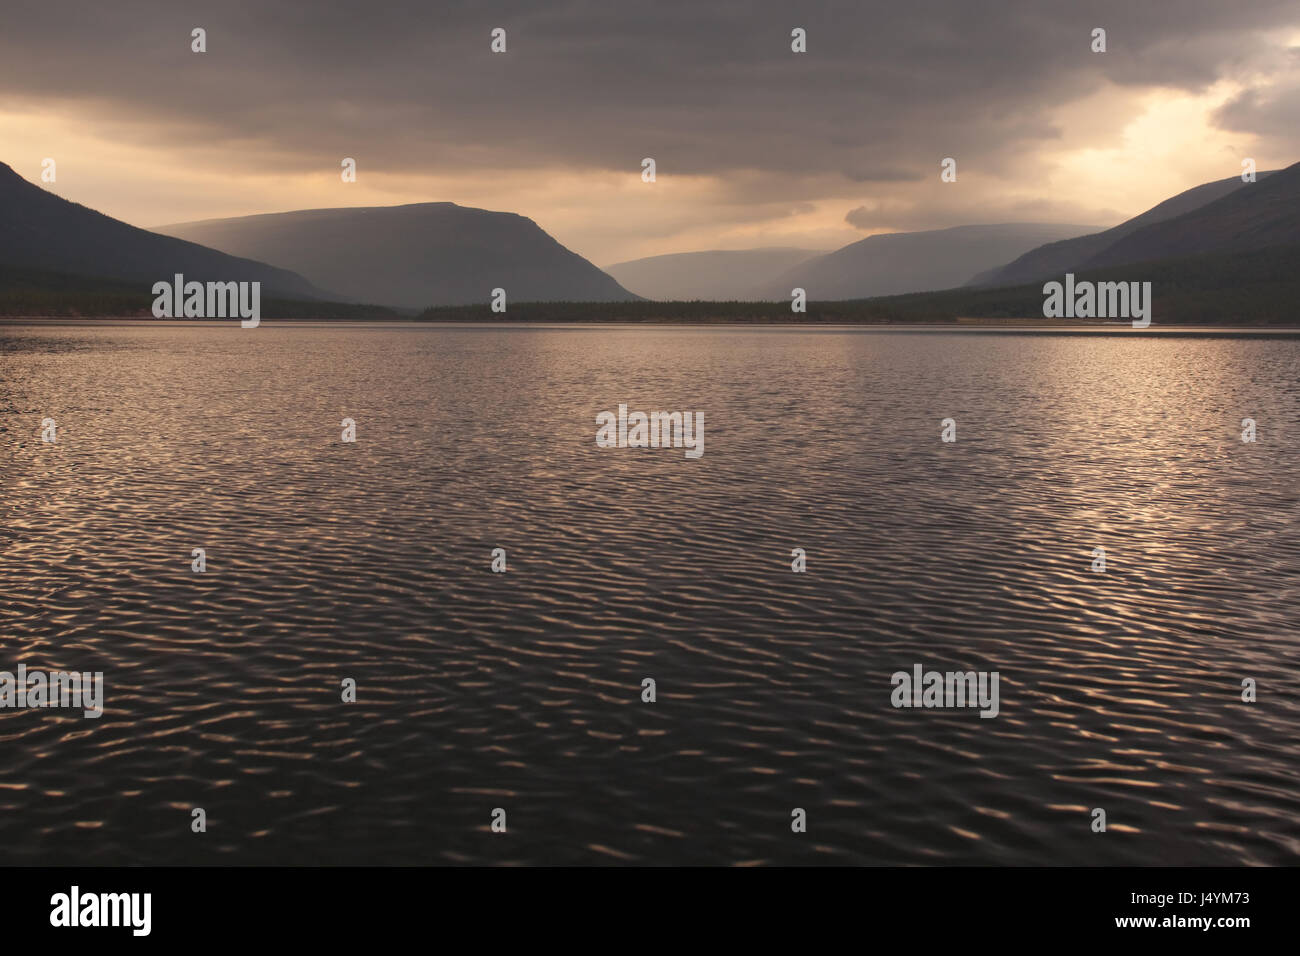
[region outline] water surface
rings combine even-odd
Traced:
[[[535,863],[1278,864],[1300,860],[1300,383],[1300,340],[1252,336],[1156,337],[762,328],[512,328],[178,325],[0,326],[0,668],[103,670],[107,711],[97,722],[57,710],[0,711],[0,863]],[[1000,672],[1000,715],[890,707],[891,673],[913,666]],[[706,413],[705,453],[595,447],[595,415],[618,406]],[[190,833],[190,808],[206,809],[208,833]],[[508,833],[489,832],[494,807],[507,810]],[[808,573],[791,573],[791,549],[806,549]],[[794,807],[807,809],[808,833],[790,832]],[[357,421],[357,443],[339,441],[343,417]],[[357,680],[357,703],[340,702],[340,681]],[[489,571],[495,547],[508,551],[507,573]],[[207,573],[191,572],[192,548],[207,550]],[[57,420],[57,443],[39,440],[44,417]],[[1095,807],[1107,810],[1108,833],[1090,832]],[[1241,702],[1242,679],[1258,681],[1258,702]],[[1245,417],[1258,421],[1258,442],[1239,440]],[[658,701],[641,702],[642,678],[656,679]],[[952,417],[958,441],[940,442],[940,420]],[[1107,549],[1107,572],[1089,571],[1097,546]]]

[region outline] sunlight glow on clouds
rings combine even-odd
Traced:
[[[659,253],[775,245],[828,249],[877,233],[1016,220],[1111,225],[1192,186],[1238,174],[1242,156],[1252,156],[1263,171],[1300,159],[1300,6],[1272,0],[1233,10],[1210,0],[1190,0],[1178,17],[1101,0],[1084,15],[1073,6],[1009,0],[992,12],[935,0],[932,10],[807,10],[811,52],[793,58],[785,44],[791,15],[784,5],[758,2],[738,21],[731,9],[713,10],[709,22],[734,24],[726,45],[699,25],[701,13],[666,5],[653,19],[607,10],[593,19],[565,5],[524,15],[509,58],[488,59],[485,26],[473,10],[412,10],[358,21],[350,7],[322,0],[316,15],[289,32],[271,0],[237,19],[211,18],[212,51],[199,57],[188,52],[188,14],[166,6],[145,16],[144,3],[128,17],[88,5],[79,17],[35,5],[23,12],[24,42],[0,51],[0,158],[35,183],[46,155],[58,161],[57,194],[141,226],[308,208],[445,201],[526,215],[568,247],[599,264]],[[1110,53],[1090,55],[1085,41],[1094,18],[1110,27]],[[947,154],[958,159],[958,183],[940,184],[938,163]],[[640,182],[640,159],[650,154],[659,162],[657,183]],[[358,182],[343,185],[338,174],[344,155],[358,160]],[[103,43],[106,32],[125,30],[123,16],[134,26],[118,43]]]

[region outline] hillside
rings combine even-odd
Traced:
[[[0,265],[0,316],[13,317],[140,318],[151,320],[154,297],[149,286],[128,280],[84,276]],[[265,319],[331,319],[360,321],[367,320],[399,320],[403,316],[382,307],[318,300],[295,299],[271,293],[261,300],[261,317]],[[179,319],[185,322],[197,320]]]
[[[159,226],[159,232],[208,245],[233,254],[264,259],[292,269],[354,300],[407,308],[489,302],[494,288],[505,288],[508,301],[592,300],[611,301],[637,298],[604,272],[566,248],[525,217],[438,202],[385,207],[326,208]]]
[[[789,299],[793,287],[805,288],[809,299],[828,300],[850,299],[944,289],[962,285],[974,274],[1003,263],[1043,243],[1095,231],[1093,226],[1037,223],[959,226],[947,229],[872,236],[796,266],[764,284],[757,298]]]
[[[1244,252],[1300,243],[1300,162],[1253,184],[1244,184],[1221,198],[1171,219],[1145,226],[1123,237],[1092,256],[1082,264],[1085,269],[1228,252]]]
[[[606,266],[606,271],[630,291],[650,299],[674,301],[704,300],[721,301],[754,299],[772,278],[824,252],[816,250],[785,247],[769,247],[746,250],[716,250],[653,256]]]
[[[936,323],[998,324],[1006,320],[1025,320],[1050,327],[1092,324],[1086,320],[1049,320],[1042,317],[1044,296],[1040,282],[1011,287],[950,289],[941,291],[842,301],[809,300],[806,313],[794,314],[785,302],[719,302],[531,303],[512,308],[509,322],[620,323],[686,323],[847,324]],[[1223,326],[1300,326],[1300,244],[1251,252],[1208,255],[1081,272],[1079,281],[1152,281],[1152,329],[1192,325]],[[432,308],[419,316],[424,321],[491,322],[507,318],[492,315],[482,306]]]
[[[330,298],[330,294],[292,272],[246,258],[237,257],[190,242],[141,229],[69,201],[24,180],[8,166],[0,162],[0,266],[121,280],[140,284],[147,293],[154,281],[169,280],[179,272],[192,281],[261,281],[264,291],[303,299]]]
[[[1265,171],[1257,174],[1257,183],[1244,184],[1239,176],[1201,185],[1185,191],[1110,229],[1098,233],[1046,244],[1030,251],[1010,262],[975,276],[967,284],[975,286],[1011,285],[1061,275],[1068,271],[1077,270],[1091,263],[1103,264],[1107,261],[1137,261],[1099,259],[1106,250],[1119,245],[1120,241],[1153,225],[1169,222],[1233,194],[1246,185],[1259,186],[1277,171]],[[1127,254],[1156,258],[1161,254],[1146,254],[1129,244]]]

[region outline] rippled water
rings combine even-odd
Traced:
[[[1295,863],[1300,857],[1300,339],[1083,336],[729,328],[223,327],[222,325],[0,326],[0,431],[4,484],[0,569],[0,668],[103,670],[106,714],[96,722],[63,710],[0,710],[0,863],[855,863],[1160,864]],[[623,402],[635,409],[704,411],[706,453],[595,447],[595,415]],[[923,667],[1000,673],[1000,715],[891,707],[891,673]],[[206,809],[208,832],[190,832],[191,807]],[[807,549],[807,574],[791,573],[791,549]],[[1258,443],[1239,440],[1244,417],[1258,421]],[[490,572],[494,547],[508,550],[508,572]],[[507,834],[489,832],[495,807],[507,810]],[[807,833],[790,832],[794,807],[807,809]],[[57,443],[40,441],[42,418],[57,420]],[[357,442],[340,442],[341,418],[356,420]],[[207,549],[207,573],[190,570],[193,547]],[[1107,810],[1108,832],[1090,832],[1094,807]],[[957,442],[939,441],[944,417],[957,420]],[[340,702],[343,678],[357,680],[357,702]],[[642,678],[656,679],[658,701],[641,702]],[[1107,572],[1089,571],[1096,546],[1107,549]],[[1258,681],[1258,702],[1240,700],[1245,677]]]

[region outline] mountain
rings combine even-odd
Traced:
[[[1108,230],[1093,234],[1047,244],[1026,253],[1013,261],[975,276],[968,284],[978,286],[1012,285],[1061,275],[1089,264],[1109,264],[1098,258],[1128,237],[1158,224],[1171,222],[1191,212],[1202,209],[1236,193],[1242,186],[1259,186],[1277,171],[1266,171],[1257,173],[1257,182],[1253,184],[1243,183],[1240,176],[1201,185],[1178,194],[1137,216]],[[1133,242],[1119,247],[1119,255],[1135,255],[1150,258],[1167,257],[1159,255],[1146,256]],[[1110,257],[1109,262],[1134,260],[1121,260]]]
[[[1243,251],[1227,251],[1085,269],[1075,273],[1076,282],[1151,282],[1151,319],[1153,328],[1183,325],[1251,326],[1264,325],[1296,326],[1296,302],[1300,300],[1300,242]],[[851,303],[879,321],[906,321],[1016,319],[1042,321],[1043,283],[1040,279],[1025,285],[969,288]],[[823,318],[830,309],[820,309]]]
[[[1042,314],[1044,299],[1041,281],[1009,287],[962,288],[853,300],[810,300],[806,313],[791,315],[789,302],[638,301],[622,303],[526,303],[511,311],[512,321],[617,324],[705,324],[730,323],[796,325],[835,324],[876,325],[893,323],[1009,327],[1024,325],[1056,326],[1103,325],[1129,327],[1129,320],[1046,320]],[[1183,326],[1258,327],[1296,327],[1296,302],[1300,301],[1300,243],[1272,246],[1248,252],[1217,253],[1113,267],[1076,274],[1077,281],[1106,282],[1150,282],[1152,331]],[[485,320],[483,308],[477,306],[430,308],[419,317],[424,320],[461,323]]]
[[[763,299],[789,299],[793,287],[805,288],[809,300],[841,300],[945,289],[961,285],[977,272],[991,268],[1043,243],[1095,231],[1095,226],[1035,223],[960,226],[948,229],[872,236],[797,265],[763,286]]]
[[[618,263],[604,269],[626,288],[649,299],[664,301],[710,300],[714,301],[753,300],[773,275],[780,274],[817,255],[823,251],[784,247],[769,247],[746,250],[732,251],[717,250],[654,256]]]
[[[518,215],[459,206],[449,201],[384,207],[328,208],[175,224],[159,227],[158,232],[209,245],[227,252],[277,262],[354,300],[414,309],[438,305],[487,304],[498,287],[506,290],[507,302],[543,301],[617,301],[637,298],[604,272],[558,243],[531,220]]]
[[[171,281],[176,272],[196,281],[261,281],[264,291],[301,299],[325,299],[331,296],[297,274],[250,259],[240,258],[190,242],[141,229],[69,201],[26,181],[8,166],[0,162],[0,266],[139,282],[147,293],[154,281]]]
[[[1300,162],[1251,184],[1244,184],[1221,198],[1174,218],[1148,225],[1113,242],[1084,263],[1085,269],[1228,252],[1240,253],[1300,243]]]

